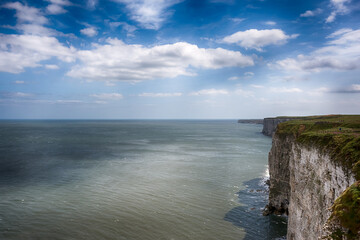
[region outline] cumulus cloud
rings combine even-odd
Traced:
[[[141,97],[178,97],[182,96],[182,93],[177,92],[175,93],[142,93],[138,95]]]
[[[178,3],[183,0],[114,0],[114,1],[125,4],[125,5],[129,12],[132,19],[140,23],[141,26],[147,29],[154,29],[156,30],[160,28],[162,24],[171,13],[172,12],[166,11],[166,10],[173,5]]]
[[[217,89],[211,88],[213,89],[205,89],[195,92],[190,93],[189,95],[192,96],[211,95],[210,96],[224,95],[228,95],[230,93],[227,90],[223,89]]]
[[[312,17],[318,15],[322,13],[322,9],[319,8],[315,10],[308,10],[300,15],[300,17]]]
[[[89,37],[93,37],[97,35],[98,32],[97,31],[94,27],[87,27],[89,28],[82,29],[80,30],[81,34],[85,35]]]
[[[262,48],[269,45],[279,45],[286,44],[287,40],[295,38],[299,35],[296,34],[292,35],[286,35],[283,31],[279,29],[261,30],[253,29],[249,29],[251,30],[241,31],[237,32],[229,36],[223,37],[222,42],[230,44],[237,44],[242,47],[251,49],[255,49],[262,52]]]
[[[4,8],[16,10],[15,16],[17,19],[17,24],[14,26],[4,26],[11,29],[19,30],[25,33],[23,34],[29,34],[43,36],[61,35],[65,36],[66,34],[61,33],[53,29],[48,28],[43,26],[49,23],[48,19],[44,15],[44,14],[41,10],[34,7],[30,7],[19,2],[14,2],[12,3],[8,3],[3,5]],[[60,1],[58,0],[50,0],[53,1]]]
[[[56,38],[52,37],[29,35],[8,35],[0,34],[0,71],[4,72],[17,73],[23,72],[25,67],[37,67],[41,66],[41,61],[47,60],[55,57],[62,61],[71,62],[75,60],[75,49],[63,46]]]
[[[72,77],[93,80],[116,81],[128,81],[133,82],[153,79],[158,78],[173,78],[181,75],[192,76],[196,74],[188,69],[191,68],[217,69],[227,67],[243,67],[255,65],[251,57],[242,55],[240,52],[227,50],[221,48],[211,49],[200,48],[197,46],[185,42],[147,47],[140,45],[128,45],[120,40],[108,38],[107,44],[103,45],[95,44],[93,50],[82,50],[78,51],[77,56],[82,64],[75,65],[67,75]]]
[[[281,69],[292,71],[294,70],[299,71],[320,71],[328,69],[344,71],[360,69],[360,30],[341,29],[328,36],[329,40],[324,47],[317,49],[319,50],[314,51],[308,55],[298,55],[297,58],[287,58],[276,62],[275,66]]]
[[[99,94],[93,94],[90,96],[101,100],[119,100],[123,98],[123,95],[119,93],[101,93]]]
[[[4,8],[12,9],[16,10],[16,16],[18,20],[18,22],[23,23],[32,23],[36,24],[41,25],[48,23],[48,20],[44,17],[42,12],[38,9],[33,7],[29,7],[19,2],[11,2],[13,3],[8,3],[3,5]]]
[[[333,10],[326,20],[327,23],[329,23],[333,22],[336,18],[337,15],[343,15],[348,13],[349,12],[349,8],[345,5],[351,2],[351,0],[330,0],[330,3],[333,9]]]

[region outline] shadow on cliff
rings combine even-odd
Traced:
[[[274,216],[276,215],[263,216],[262,213],[263,209],[268,202],[268,190],[264,180],[260,178],[256,178],[243,183],[246,187],[245,189],[238,192],[239,201],[242,206],[236,207],[232,209],[225,215],[224,220],[230,222],[234,225],[243,228],[246,233],[244,240],[266,240],[285,239],[287,226],[287,218],[283,216]]]

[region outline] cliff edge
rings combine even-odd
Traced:
[[[291,240],[306,239],[360,239],[360,116],[338,115],[305,117],[284,122],[279,124],[273,138],[272,148],[269,154],[269,170],[270,176],[269,203],[266,210],[268,213],[283,214],[288,214],[288,228],[287,239]]]
[[[277,117],[273,118],[264,118],[263,123],[263,128],[262,133],[267,136],[273,136],[276,131],[277,127],[278,124],[284,122],[296,119],[300,119],[303,117]]]

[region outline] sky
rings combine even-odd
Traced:
[[[333,114],[360,114],[360,0],[143,0],[34,0],[14,1],[0,0],[0,119],[241,119],[286,116]]]

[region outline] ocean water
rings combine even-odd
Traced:
[[[286,221],[284,217],[262,216],[262,209],[268,201],[265,183],[267,164],[267,156],[271,146],[271,139],[261,134],[262,125],[239,124],[234,121],[127,121],[0,121],[0,239],[139,239],[143,240],[152,239],[238,239],[281,239],[286,233]]]

